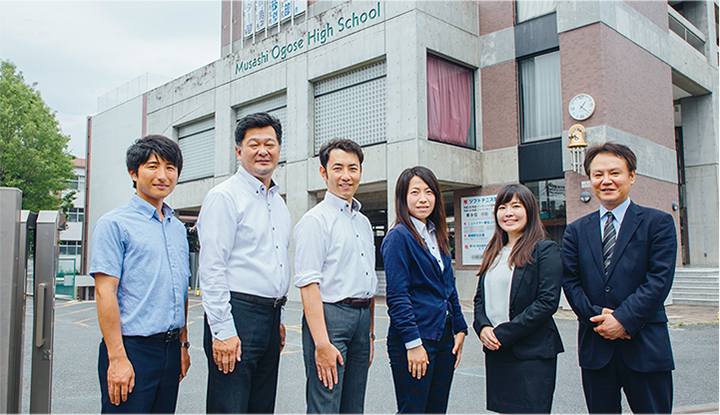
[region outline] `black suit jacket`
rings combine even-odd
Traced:
[[[674,366],[667,327],[667,319],[663,304],[671,288],[675,269],[677,250],[676,232],[672,216],[659,210],[639,206],[631,202],[626,212],[618,234],[607,277],[603,267],[599,210],[577,220],[567,227],[564,236],[562,253],[563,265],[563,287],[568,301],[580,321],[578,339],[579,362],[581,367],[595,370],[604,367],[616,352],[632,370],[643,372],[672,370]],[[606,340],[593,330],[595,323],[588,321],[591,317],[601,314],[604,307],[614,309],[613,316],[624,326],[631,340]]]
[[[559,302],[562,277],[562,269],[559,248],[555,242],[546,240],[537,243],[533,251],[533,262],[521,268],[516,267],[513,272],[510,296],[509,321],[498,325],[494,328],[494,333],[503,348],[510,348],[519,360],[552,358],[564,350],[558,331],[552,316],[557,310]],[[487,272],[480,276],[474,301],[474,321],[473,326],[478,336],[484,326],[492,326],[485,312],[486,299],[484,289],[484,282]]]

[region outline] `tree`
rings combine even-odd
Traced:
[[[72,207],[73,193],[62,196],[61,191],[69,188],[71,179],[75,178],[73,158],[67,151],[68,137],[62,134],[54,112],[47,106],[36,89],[37,83],[27,85],[22,74],[12,62],[1,60],[0,68],[0,187],[17,187],[23,192],[21,208],[33,211],[62,209],[64,214]]]

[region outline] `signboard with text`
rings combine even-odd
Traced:
[[[483,252],[490,241],[494,232],[495,222],[493,215],[494,206],[497,195],[481,196],[465,197],[461,198],[462,244],[462,265],[481,265]]]

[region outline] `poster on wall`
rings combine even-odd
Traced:
[[[481,265],[483,253],[491,238],[494,232],[495,222],[493,215],[494,206],[497,195],[481,196],[465,197],[461,198],[462,241],[462,265]]]
[[[257,33],[258,32],[265,30],[266,20],[266,0],[256,0],[255,4],[256,14],[256,25],[255,29]]]
[[[295,6],[294,15],[297,16],[305,12],[307,8],[307,0],[295,0]]]
[[[282,4],[280,12],[280,17],[283,22],[291,18],[292,14],[293,7],[292,0],[281,0]]]
[[[243,2],[243,33],[246,38],[253,35],[253,30],[255,17],[254,14],[254,2],[250,1],[245,1],[247,2]]]
[[[277,24],[279,20],[279,16],[280,0],[269,0],[268,5],[268,27],[272,27],[272,26]]]

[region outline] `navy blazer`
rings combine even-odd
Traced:
[[[514,267],[512,278],[510,296],[509,321],[494,326],[494,333],[503,348],[509,348],[517,358],[523,360],[552,358],[564,350],[557,327],[552,316],[558,310],[562,277],[562,270],[560,260],[560,250],[554,241],[545,240],[537,243],[532,253],[533,261],[523,267]],[[474,312],[475,318],[473,326],[479,337],[483,326],[492,326],[485,312],[486,298],[484,288],[486,272],[480,276],[474,301]]]
[[[420,338],[440,341],[448,313],[451,315],[453,334],[468,329],[460,307],[450,256],[442,255],[444,270],[441,270],[437,261],[427,248],[423,248],[404,224],[397,224],[387,234],[382,243],[381,250],[385,267],[388,314],[391,320],[387,337],[400,335],[404,343]]]
[[[673,370],[674,365],[667,326],[667,318],[663,304],[671,288],[674,276],[677,252],[676,229],[671,215],[658,210],[639,206],[631,202],[626,212],[618,234],[607,276],[603,267],[599,210],[571,223],[565,230],[562,253],[563,263],[563,287],[568,301],[579,320],[578,347],[579,363],[582,368],[596,370],[604,367],[616,352],[632,370],[644,372]],[[623,326],[632,339],[606,340],[593,330],[595,323],[588,321],[591,317],[601,314],[603,308],[614,309],[613,315]]]

